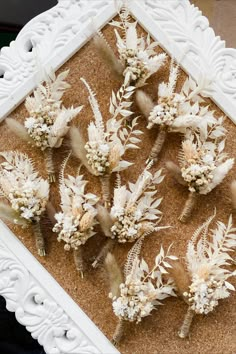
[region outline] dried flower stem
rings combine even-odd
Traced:
[[[82,247],[78,247],[78,249],[73,251],[75,266],[76,266],[76,270],[80,273],[82,279],[83,277],[83,272],[84,268],[83,264],[83,260]]]
[[[125,321],[121,319],[119,319],[119,321],[117,325],[112,339],[112,343],[115,345],[118,345],[120,342],[123,336],[124,332],[124,327]]]
[[[194,318],[195,312],[190,308],[192,307],[189,307],[184,319],[184,321],[182,325],[178,334],[180,338],[186,338],[188,336],[191,324],[192,324],[193,316]]]
[[[100,262],[102,262],[105,258],[107,256],[108,252],[111,252],[114,247],[116,242],[115,239],[111,239],[109,238],[106,242],[105,244],[98,255],[95,260],[92,264],[93,269],[94,268],[97,268]]]
[[[36,246],[39,256],[43,257],[44,256],[46,255],[45,248],[45,244],[40,225],[38,222],[34,222],[33,224],[32,222],[32,226],[35,238]]]
[[[111,175],[107,174],[101,177],[100,178],[101,183],[102,193],[103,198],[105,207],[106,208],[108,209],[110,206],[110,176]]]
[[[152,161],[155,162],[157,161],[157,158],[161,151],[165,141],[166,140],[167,132],[165,128],[166,127],[160,127],[160,130],[153,146],[151,152],[147,161],[148,162]]]
[[[53,149],[49,148],[45,150],[45,154],[46,168],[47,170],[49,183],[54,183],[56,180],[55,174],[55,170],[53,160]]]
[[[182,223],[186,223],[191,215],[194,207],[196,203],[197,197],[197,193],[195,192],[190,192],[188,196],[188,198],[185,203],[183,210],[180,216],[179,215],[179,219]]]

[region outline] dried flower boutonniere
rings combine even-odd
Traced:
[[[208,106],[202,107],[198,105],[204,100],[201,96],[205,97],[209,94],[211,82],[205,79],[201,79],[197,85],[191,77],[187,78],[179,94],[175,92],[179,69],[179,65],[175,65],[173,59],[170,66],[169,83],[164,82],[159,85],[158,92],[158,100],[156,105],[149,96],[144,92],[140,90],[138,91],[136,96],[137,102],[142,112],[148,121],[147,128],[159,127],[159,132],[148,159],[148,163],[151,160],[156,161],[166,139],[168,132],[174,132],[185,133],[187,128],[193,131],[206,130],[207,125],[217,121],[213,116],[213,112],[208,110]]]
[[[167,168],[180,183],[188,187],[189,195],[179,219],[182,222],[187,222],[195,205],[197,196],[200,195],[205,195],[209,193],[218,185],[222,182],[234,164],[234,158],[227,159],[227,154],[224,153],[225,143],[224,134],[225,136],[225,130],[222,126],[222,119],[220,118],[217,124],[212,126],[207,136],[208,140],[203,139],[200,135],[188,134],[182,144],[182,152],[179,159],[180,167],[169,161],[166,165]]]
[[[40,220],[42,215],[45,211],[49,196],[49,185],[47,181],[40,177],[38,175],[33,166],[32,162],[27,155],[17,152],[0,152],[0,156],[4,158],[4,162],[0,163],[0,193],[1,197],[8,201],[9,205],[5,203],[0,203],[0,216],[15,224],[19,224],[23,227],[27,227],[31,225],[33,229],[36,241],[36,247],[40,256],[45,256],[45,249],[44,240],[40,226]]]
[[[161,218],[161,212],[158,208],[162,199],[156,196],[157,191],[156,186],[161,183],[164,178],[161,174],[161,170],[158,171],[153,175],[148,171],[149,165],[138,178],[135,184],[130,183],[128,188],[124,184],[122,187],[118,178],[117,186],[114,190],[114,197],[112,206],[110,211],[103,207],[98,205],[98,219],[104,234],[109,239],[100,252],[93,264],[95,268],[100,261],[104,259],[108,251],[114,246],[117,241],[120,243],[133,242],[142,237],[145,237],[153,232],[158,231],[166,227],[157,226]]]
[[[188,336],[192,320],[195,314],[207,314],[214,310],[220,300],[230,296],[230,291],[235,290],[233,285],[228,282],[228,278],[236,275],[236,271],[231,271],[228,267],[233,260],[229,254],[236,246],[236,229],[232,227],[232,217],[230,217],[227,225],[218,221],[216,229],[212,230],[211,235],[211,240],[208,240],[208,229],[211,222],[215,216],[215,214],[196,230],[188,244],[186,258],[187,272],[181,264],[176,263],[170,271],[171,274],[174,279],[177,288],[180,294],[189,307],[182,326],[179,332],[179,337],[184,338]]]
[[[142,239],[139,239],[129,252],[124,269],[124,275],[125,279],[123,281],[123,275],[120,268],[116,262],[115,257],[109,253],[106,258],[106,267],[109,275],[111,286],[111,291],[109,296],[112,300],[113,313],[120,319],[113,336],[113,343],[118,345],[125,331],[125,324],[129,322],[139,323],[143,318],[151,314],[152,310],[156,308],[157,305],[162,305],[162,300],[170,296],[176,296],[174,292],[175,287],[172,280],[169,276],[167,281],[164,277],[168,273],[167,269],[171,267],[168,260],[176,260],[177,257],[170,255],[168,250],[166,255],[162,247],[155,259],[155,266],[150,270],[144,259],[140,260],[139,257]]]
[[[83,268],[82,246],[86,243],[88,239],[95,235],[94,227],[97,223],[96,218],[97,212],[95,206],[99,198],[95,195],[91,193],[85,193],[85,188],[88,182],[83,179],[83,175],[77,173],[76,177],[69,175],[64,179],[64,173],[65,167],[70,155],[69,155],[64,162],[62,168],[60,176],[60,185],[61,207],[62,211],[55,214],[55,218],[56,222],[53,228],[54,232],[58,233],[58,241],[64,241],[65,243],[64,249],[68,251],[73,248],[76,268],[80,273],[83,278]]]
[[[125,124],[127,117],[132,114],[129,108],[132,102],[127,101],[133,94],[134,87],[127,86],[126,81],[116,95],[112,92],[110,107],[110,113],[112,116],[105,124],[103,117],[100,111],[98,103],[93,92],[87,82],[83,79],[81,79],[86,86],[89,92],[89,100],[94,116],[94,121],[90,122],[88,129],[88,139],[86,143],[78,128],[73,127],[71,130],[71,140],[73,152],[81,161],[91,174],[100,177],[103,199],[107,208],[110,203],[110,175],[115,172],[119,172],[129,167],[133,163],[123,160],[123,156],[128,149],[138,149],[137,143],[141,141],[137,136],[143,133],[140,130],[136,129],[138,117],[133,119],[129,126]]]
[[[64,93],[70,86],[65,80],[69,71],[64,71],[56,77],[54,73],[50,73],[47,77],[45,86],[41,84],[37,87],[32,96],[26,97],[25,106],[30,116],[24,121],[24,126],[12,118],[5,119],[8,126],[17,136],[40,149],[45,153],[45,157],[47,172],[48,172],[49,182],[55,182],[55,173],[53,161],[53,149],[60,147],[66,134],[68,133],[70,123],[74,117],[78,115],[82,108],[82,106],[75,108],[71,107],[66,109],[62,104],[61,99]]]
[[[120,21],[113,21],[109,24],[116,27],[122,32],[122,37],[115,28],[115,33],[117,42],[116,43],[119,55],[119,59],[117,59],[113,51],[100,32],[95,37],[95,42],[100,54],[110,65],[113,70],[119,75],[123,74],[123,76],[127,78],[129,82],[137,87],[143,86],[146,82],[148,78],[159,70],[161,66],[165,63],[166,57],[166,53],[157,54],[154,49],[159,44],[156,42],[151,42],[150,36],[148,34],[147,38],[141,37],[139,39],[136,27],[138,23],[133,21],[130,15],[129,10],[126,6],[123,6],[119,13]]]

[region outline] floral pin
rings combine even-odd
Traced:
[[[70,71],[64,71],[56,77],[54,73],[50,73],[47,77],[45,86],[41,84],[37,87],[32,96],[26,97],[25,106],[30,116],[24,121],[24,126],[12,118],[7,118],[6,122],[11,131],[13,132],[23,140],[35,146],[45,153],[46,166],[49,178],[49,182],[55,182],[55,171],[53,161],[53,149],[60,147],[66,134],[69,132],[69,123],[78,115],[82,108],[82,106],[75,108],[74,107],[66,108],[62,105],[61,99],[64,93],[70,86],[65,80],[69,72]]]
[[[130,242],[134,242],[138,239],[165,228],[158,225],[161,219],[161,212],[158,208],[162,199],[156,196],[157,193],[156,186],[162,182],[164,178],[161,174],[161,169],[154,174],[152,174],[148,171],[149,165],[138,178],[136,183],[129,183],[128,187],[125,185],[121,185],[119,179],[118,180],[117,186],[114,190],[114,196],[112,205],[110,211],[98,204],[98,219],[104,234],[109,239],[95,260],[92,266],[97,267],[100,261],[104,259],[108,251],[114,246],[116,242],[123,243]]]
[[[49,197],[49,185],[47,181],[37,175],[39,174],[35,170],[32,162],[27,155],[21,153],[16,151],[10,151],[8,152],[1,152],[0,155],[5,161],[0,163],[0,196],[6,200],[9,204],[3,203],[0,204],[0,216],[15,224],[18,224],[24,227],[32,226],[34,232],[38,254],[41,256],[45,256],[45,249],[44,240],[40,226],[40,220],[46,209],[46,207]]]
[[[204,101],[202,97],[210,95],[211,81],[202,78],[197,85],[194,80],[190,77],[187,78],[179,94],[175,92],[179,69],[179,65],[176,65],[172,59],[170,66],[169,83],[162,82],[158,88],[158,100],[156,105],[149,96],[143,91],[139,90],[136,96],[137,102],[142,112],[147,119],[148,123],[147,128],[159,127],[159,131],[156,139],[151,151],[147,162],[152,160],[155,162],[163,147],[168,133],[173,132],[185,133],[187,129],[194,131],[203,131],[204,134],[208,124],[213,124],[216,120],[213,115],[213,112],[208,110],[207,106],[202,107],[198,104]]]
[[[166,53],[157,54],[154,49],[159,44],[156,42],[151,42],[150,36],[148,34],[147,38],[141,37],[139,39],[137,32],[137,23],[132,21],[128,7],[123,5],[119,13],[120,21],[113,21],[109,24],[118,28],[122,34],[121,36],[115,28],[116,44],[120,58],[118,59],[100,31],[95,38],[95,43],[100,53],[115,72],[119,75],[123,75],[129,82],[131,84],[137,87],[144,86],[148,78],[159,70],[164,64],[166,60]]]
[[[170,272],[174,279],[177,289],[184,300],[188,305],[188,310],[183,323],[179,332],[180,339],[188,336],[193,317],[197,314],[202,314],[206,315],[215,309],[218,305],[220,300],[230,296],[230,292],[235,290],[232,284],[228,282],[228,278],[236,276],[236,271],[232,271],[227,267],[234,261],[229,254],[236,248],[236,229],[232,227],[232,216],[230,216],[227,225],[219,221],[217,223],[217,227],[212,231],[209,237],[209,226],[216,214],[214,214],[196,230],[188,244],[186,256],[186,262],[187,270],[181,265],[175,264]]]
[[[95,205],[98,201],[99,198],[95,195],[91,193],[86,193],[85,190],[87,183],[79,172],[77,173],[76,177],[69,175],[64,179],[64,170],[70,155],[69,155],[64,162],[62,168],[60,176],[60,183],[61,209],[62,211],[55,214],[55,218],[56,222],[53,228],[54,232],[58,233],[58,241],[64,241],[65,243],[64,249],[68,252],[71,248],[74,252],[74,257],[76,268],[80,273],[83,278],[83,266],[82,247],[87,241],[90,238],[96,234],[94,228],[97,223],[96,218],[97,212]]]
[[[155,309],[157,305],[162,305],[161,301],[170,296],[176,296],[174,290],[175,288],[172,280],[169,276],[168,280],[163,279],[168,272],[167,269],[171,267],[168,260],[176,260],[177,257],[170,255],[168,250],[166,254],[164,252],[162,246],[159,253],[155,259],[155,266],[150,270],[144,259],[140,260],[139,255],[141,247],[142,239],[139,239],[129,252],[124,269],[124,281],[121,270],[116,262],[115,257],[109,253],[106,259],[106,265],[109,275],[111,283],[111,291],[109,296],[112,300],[113,313],[120,319],[113,336],[113,343],[118,345],[125,331],[125,324],[129,322],[139,323],[145,317],[150,315],[153,309]]]
[[[188,187],[189,195],[179,219],[182,222],[187,222],[196,203],[197,195],[205,195],[209,193],[218,185],[222,182],[234,164],[234,158],[227,159],[227,154],[224,153],[225,143],[224,134],[225,136],[225,130],[222,125],[222,119],[220,118],[217,124],[213,125],[208,133],[207,140],[206,140],[195,134],[190,133],[182,143],[182,151],[179,158],[180,168],[172,162],[167,162],[166,167],[180,183]]]
[[[125,124],[127,118],[133,113],[129,108],[133,102],[128,101],[133,93],[134,87],[128,86],[126,81],[116,95],[112,92],[109,111],[112,117],[105,123],[93,91],[85,80],[81,79],[85,85],[89,92],[89,102],[93,111],[94,121],[91,121],[87,129],[88,137],[86,143],[79,129],[74,127],[71,131],[71,140],[73,152],[81,161],[90,173],[99,177],[101,182],[103,199],[107,208],[110,203],[110,177],[112,173],[123,171],[133,164],[123,159],[124,155],[128,149],[139,149],[136,144],[140,142],[139,135],[143,133],[136,128],[138,117],[134,118],[129,126]]]

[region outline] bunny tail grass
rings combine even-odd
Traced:
[[[49,183],[54,183],[56,180],[55,174],[55,170],[53,160],[53,149],[49,148],[45,150],[45,156],[46,168],[48,176],[48,179]]]
[[[8,118],[5,120],[8,127],[11,131],[13,133],[22,140],[29,143],[32,142],[32,141],[25,127],[20,123],[14,119],[12,118]]]
[[[104,203],[106,209],[107,207],[107,210],[110,206],[110,175],[107,174],[107,175],[100,177],[101,186],[102,190],[102,196]]]
[[[105,265],[109,278],[110,286],[110,290],[112,294],[112,297],[116,296],[116,297],[120,296],[120,285],[123,281],[123,277],[121,269],[118,264],[114,256],[109,252],[106,257],[105,260]]]
[[[120,61],[118,60],[113,51],[106,41],[103,37],[102,33],[99,33],[94,36],[93,41],[95,45],[100,56],[104,61],[111,69],[113,73],[117,76],[122,76],[123,74],[124,68]]]
[[[80,273],[82,279],[84,276],[84,271],[83,260],[82,247],[77,248],[79,249],[73,251],[75,265],[78,272]]]
[[[136,94],[136,101],[140,110],[147,119],[148,119],[149,116],[155,105],[154,104],[152,100],[149,95],[147,95],[144,91],[140,90],[138,90]]]
[[[26,227],[28,224],[26,220],[26,219],[20,217],[18,213],[12,209],[13,208],[9,205],[4,203],[5,202],[0,202],[0,218],[2,218],[12,223],[17,225],[21,225],[22,227]]]
[[[190,192],[186,201],[182,212],[180,216],[179,217],[179,221],[183,222],[181,223],[186,223],[190,217],[194,208],[196,204],[197,198],[197,193],[194,192]]]
[[[125,321],[121,319],[120,319],[116,327],[112,340],[112,345],[113,343],[116,347],[119,344],[124,334]]]
[[[45,248],[45,244],[40,225],[38,222],[36,222],[32,224],[33,231],[34,233],[36,246],[39,256],[43,257],[44,256],[46,255]]]
[[[236,210],[236,180],[234,180],[231,184],[231,196],[232,206],[235,212]]]
[[[163,146],[166,139],[167,133],[165,129],[161,127],[159,132],[152,149],[148,159],[147,161],[147,165],[150,161],[156,162],[159,154],[160,154],[161,151]]]
[[[92,267],[95,268],[97,268],[101,262],[105,259],[109,251],[110,252],[114,248],[116,241],[114,239],[110,239],[110,237],[105,243],[105,244],[102,248],[100,252],[93,263],[92,262]]]
[[[193,310],[189,307],[184,319],[183,323],[178,333],[179,337],[183,339],[187,337],[189,334],[189,333],[193,318],[195,314]]]
[[[49,200],[46,206],[46,211],[49,219],[53,226],[54,224],[55,226],[56,222],[55,216],[56,212],[55,207],[53,205]]]
[[[189,291],[190,280],[187,272],[184,267],[180,262],[176,261],[171,261],[169,262],[172,267],[168,269],[169,275],[170,273],[171,278],[173,278],[179,294],[183,299],[185,301],[186,301],[186,297],[184,297],[184,293]]]
[[[178,165],[177,165],[171,161],[167,161],[166,163],[166,167],[167,169],[171,174],[176,181],[180,184],[184,186],[188,185],[187,184],[185,180],[184,180],[182,176],[181,171]]]

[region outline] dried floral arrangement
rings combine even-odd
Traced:
[[[58,233],[58,241],[64,241],[65,243],[64,249],[67,251],[73,250],[76,268],[80,273],[83,278],[84,265],[83,267],[82,247],[86,242],[90,238],[96,234],[94,227],[97,223],[96,219],[97,211],[95,206],[99,199],[97,196],[91,193],[86,193],[85,190],[87,183],[83,178],[78,169],[76,177],[69,175],[65,179],[64,175],[64,171],[70,155],[70,153],[63,163],[60,175],[60,185],[59,185],[61,201],[61,209],[62,211],[55,214],[55,218],[56,222],[53,228],[54,232]]]
[[[121,269],[117,263],[115,257],[110,253],[107,255],[105,263],[109,276],[111,288],[109,295],[112,301],[113,312],[120,319],[113,336],[113,343],[118,345],[124,333],[125,322],[132,322],[139,323],[143,317],[149,316],[153,310],[159,305],[163,305],[161,301],[170,296],[176,296],[174,291],[175,287],[171,278],[164,278],[168,273],[167,269],[171,267],[169,260],[176,260],[178,258],[169,254],[170,248],[165,255],[163,247],[155,258],[155,266],[150,270],[144,259],[139,260],[139,256],[143,239],[143,236],[134,245],[129,252],[127,258],[124,268],[124,278]]]
[[[189,195],[179,219],[182,223],[188,221],[196,202],[197,195],[205,195],[211,192],[215,187],[221,183],[235,163],[233,158],[227,159],[227,155],[224,151],[225,147],[225,135],[226,131],[223,127],[223,121],[222,117],[210,125],[210,129],[207,129],[200,134],[194,134],[190,132],[186,134],[185,139],[182,143],[182,150],[179,157],[179,161],[180,167],[171,162],[167,162],[166,166],[179,183],[188,187]]]
[[[162,199],[157,196],[157,185],[161,183],[165,177],[161,175],[162,170],[160,170],[153,174],[149,170],[151,164],[146,167],[135,183],[128,182],[128,188],[126,185],[122,185],[118,175],[117,185],[114,189],[114,196],[112,205],[110,210],[109,210],[102,206],[98,206],[98,218],[102,231],[108,240],[93,263],[93,267],[97,267],[100,261],[104,259],[107,253],[112,249],[116,242],[120,243],[133,242],[150,234],[159,231],[167,226],[158,226],[161,219],[161,212],[158,208]]]
[[[232,216],[230,216],[227,225],[219,221],[217,223],[217,227],[209,233],[209,226],[216,214],[214,214],[196,230],[188,244],[186,255],[186,268],[181,264],[174,264],[171,273],[175,281],[176,286],[180,295],[188,305],[188,310],[183,323],[179,332],[179,337],[184,338],[188,336],[192,320],[195,314],[208,314],[219,304],[219,300],[226,298],[230,296],[230,292],[235,290],[234,286],[226,280],[236,275],[236,271],[231,271],[230,266],[234,262],[230,254],[235,250],[236,244],[236,229],[232,225]]]
[[[64,107],[61,100],[64,93],[70,86],[65,80],[67,78],[69,71],[64,71],[57,76],[52,72],[46,76],[45,85],[39,84],[32,96],[26,97],[25,106],[30,116],[24,121],[24,126],[12,118],[7,118],[6,122],[11,131],[24,141],[40,149],[45,155],[46,166],[48,174],[49,182],[55,182],[55,170],[53,162],[53,149],[58,148],[62,145],[63,140],[69,129],[69,123],[78,115],[82,108],[82,106],[75,108],[73,106],[69,108]]]
[[[120,21],[111,21],[110,25],[116,27],[115,31],[116,39],[116,44],[119,56],[118,59],[115,54],[100,31],[97,32],[97,36],[94,37],[94,41],[97,47],[99,53],[113,70],[115,74],[125,77],[131,85],[138,87],[144,86],[148,78],[159,70],[165,63],[167,57],[165,53],[157,54],[154,49],[158,46],[158,42],[152,42],[149,34],[146,38],[142,37],[138,37],[137,30],[137,22],[134,22],[130,14],[128,7],[122,6],[119,12]]]
[[[157,161],[159,155],[162,149],[168,133],[172,132],[185,133],[189,130],[194,131],[200,131],[205,130],[208,124],[212,124],[215,120],[212,111],[209,111],[208,106],[200,106],[200,103],[204,102],[203,97],[207,97],[211,91],[211,81],[203,78],[197,83],[190,77],[187,78],[179,93],[175,93],[179,70],[179,65],[177,65],[172,58],[170,68],[169,80],[167,83],[163,82],[158,86],[158,99],[156,104],[152,101],[151,97],[141,90],[137,90],[136,99],[139,107],[141,111],[146,118],[148,123],[147,128],[150,129],[159,127],[158,134],[149,156],[148,161]]]
[[[87,82],[83,79],[81,79],[88,90],[89,94],[89,102],[93,111],[94,121],[91,121],[87,129],[88,134],[88,138],[86,142],[79,128],[74,127],[71,130],[71,142],[73,151],[76,157],[80,159],[82,163],[92,175],[98,176],[101,181],[103,200],[107,208],[110,204],[110,177],[112,173],[120,172],[128,168],[133,163],[122,159],[128,149],[138,149],[137,145],[141,140],[137,137],[142,134],[142,131],[136,129],[138,117],[134,118],[128,127],[126,121],[127,117],[131,116],[133,112],[130,109],[132,102],[128,100],[132,97],[135,88],[132,86],[128,86],[128,81],[126,80],[116,95],[113,91],[110,102],[109,113],[112,116],[105,123],[94,93]]]
[[[16,151],[11,151],[7,152],[1,152],[0,155],[5,161],[0,163],[0,195],[9,203],[1,202],[0,207],[0,216],[5,219],[15,224],[21,225],[23,228],[31,225],[35,236],[37,251],[40,256],[45,256],[45,251],[44,238],[41,231],[40,224],[40,220],[46,210],[46,206],[49,198],[49,185],[47,181],[37,175],[39,174],[35,170],[32,162],[27,155],[21,153]]]
[[[70,129],[71,149],[81,163],[74,176],[64,173],[71,154],[62,163],[59,177],[60,211],[53,213],[54,223],[53,230],[57,235],[57,241],[63,241],[65,251],[73,251],[76,268],[83,278],[84,270],[83,245],[97,233],[95,227],[98,223],[107,241],[91,265],[95,268],[104,260],[111,287],[110,295],[113,311],[119,321],[113,337],[114,345],[119,343],[129,322],[139,323],[169,296],[175,296],[176,290],[189,307],[179,334],[182,339],[188,335],[194,314],[209,314],[218,304],[218,300],[228,297],[234,288],[226,279],[236,275],[228,266],[234,262],[229,253],[236,249],[236,235],[231,216],[227,226],[219,222],[208,241],[209,226],[214,216],[197,229],[188,245],[186,257],[186,269],[169,250],[165,253],[162,246],[151,270],[145,260],[139,258],[143,241],[147,236],[169,226],[159,226],[162,214],[159,208],[162,199],[158,195],[158,186],[163,180],[162,171],[149,172],[162,149],[168,133],[175,132],[183,134],[182,150],[179,157],[179,166],[168,160],[166,167],[178,182],[189,189],[189,196],[179,219],[185,223],[190,217],[198,195],[210,193],[225,177],[233,166],[234,159],[228,158],[224,151],[226,130],[223,126],[223,118],[216,118],[203,99],[209,96],[212,89],[211,80],[202,79],[197,84],[191,77],[187,78],[178,94],[176,88],[180,66],[172,58],[168,82],[162,82],[158,87],[158,98],[156,103],[143,91],[137,90],[136,97],[140,109],[148,121],[147,129],[159,127],[159,132],[144,169],[134,183],[122,180],[122,172],[134,164],[126,160],[125,155],[128,149],[138,149],[142,132],[137,126],[139,117],[130,118],[136,113],[131,110],[136,88],[144,86],[149,77],[156,72],[166,61],[166,54],[157,54],[154,49],[158,45],[149,38],[138,38],[137,23],[132,20],[128,8],[124,6],[119,13],[120,21],[112,21],[111,26],[115,27],[116,42],[119,58],[115,54],[100,31],[94,39],[100,53],[111,67],[122,79],[123,83],[119,90],[111,93],[108,117],[103,116],[95,94],[86,79],[80,78],[88,92],[88,100],[94,115],[87,128],[86,138],[79,127],[69,127],[70,122],[78,115],[83,107],[65,108],[62,104],[62,96],[70,86],[66,81],[68,70],[56,76],[52,73],[47,77],[45,85],[39,85],[32,95],[26,99],[25,106],[29,114],[23,125],[10,118],[6,120],[8,127],[24,141],[37,147],[45,153],[49,182],[55,181],[53,158],[54,148],[59,148]],[[37,250],[40,256],[45,256],[44,240],[40,227],[40,221],[49,203],[49,183],[37,175],[29,156],[16,152],[0,153],[5,160],[0,165],[0,194],[8,203],[0,203],[0,216],[23,227],[31,225],[35,234]],[[123,273],[111,251],[116,243],[135,243],[128,254]],[[90,174],[99,178],[101,185],[101,199],[104,205],[98,203],[100,196],[86,192],[87,181],[81,173],[82,164]],[[231,186],[233,206],[236,210],[236,181]],[[117,177],[114,189],[111,182],[112,173]]]

